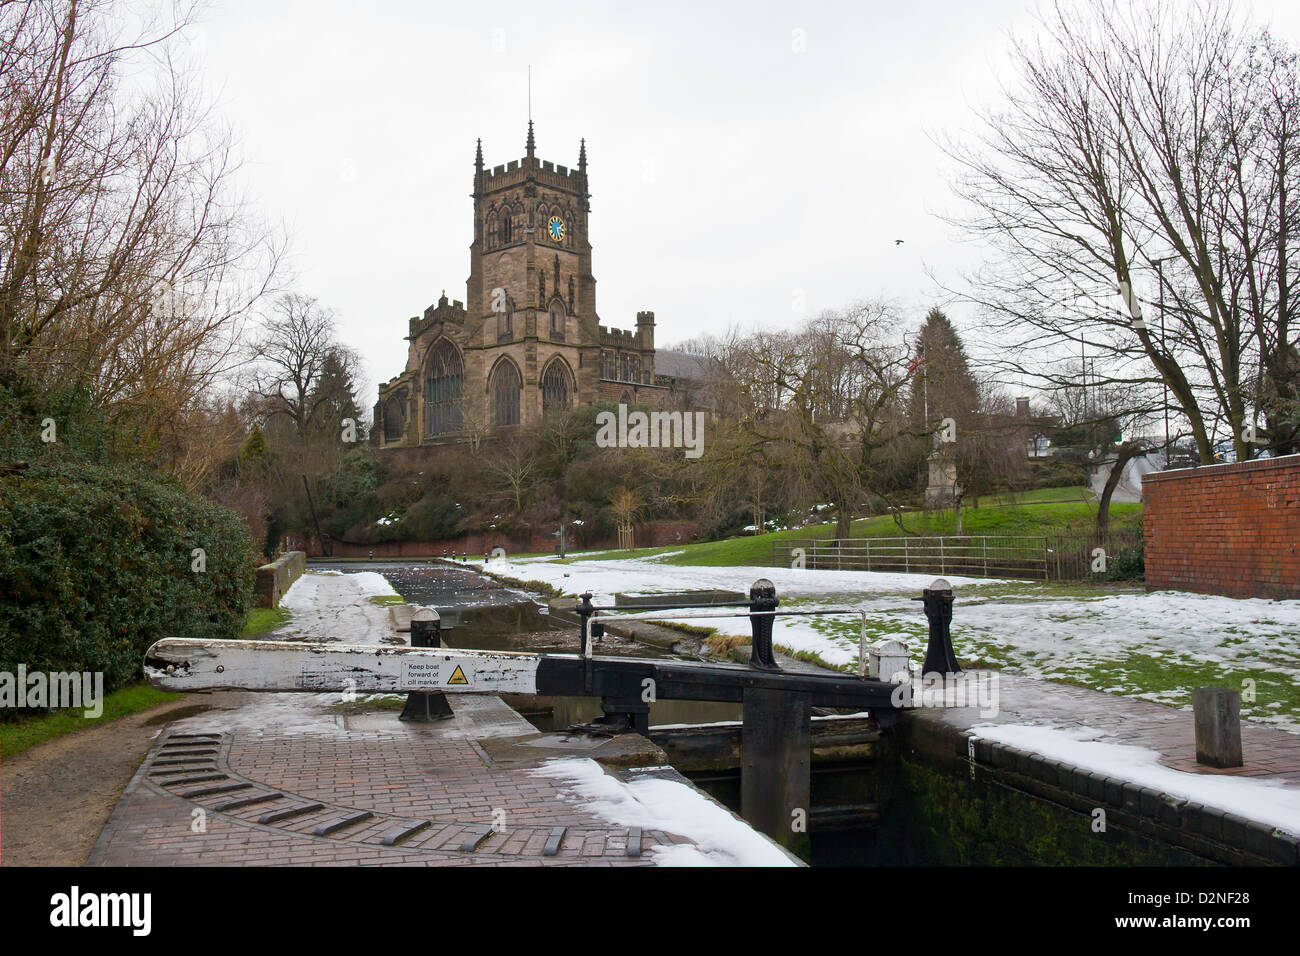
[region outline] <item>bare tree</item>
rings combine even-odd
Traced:
[[[533,436],[527,433],[517,432],[505,436],[497,442],[486,462],[486,467],[490,475],[495,478],[498,490],[507,497],[516,516],[521,514],[538,482],[537,465]]]
[[[286,292],[275,299],[271,316],[250,352],[254,365],[254,390],[259,397],[260,411],[269,420],[281,415],[291,422],[298,441],[304,442],[323,425],[334,426],[346,410],[355,411],[355,396],[350,392],[360,358],[338,340],[335,314],[310,296]]]
[[[610,505],[615,517],[620,549],[629,550],[633,547],[633,529],[637,517],[644,506],[644,502],[636,492],[622,484],[610,495]]]
[[[974,276],[967,293],[987,311],[1002,367],[1052,388],[1080,386],[1081,380],[1068,359],[1084,351],[1093,357],[1092,383],[1131,386],[1135,413],[1153,414],[1163,406],[1162,384],[1205,461],[1211,462],[1216,429],[1227,430],[1241,459],[1252,457],[1252,417],[1263,416],[1259,445],[1280,453],[1300,449],[1300,427],[1288,403],[1300,385],[1294,345],[1295,278],[1287,263],[1296,232],[1295,179],[1300,172],[1300,72],[1294,52],[1264,31],[1248,26],[1219,0],[1191,4],[1133,0],[1058,2],[1043,19],[1041,36],[1013,44],[1014,77],[1002,108],[981,114],[983,131],[972,141],[946,146],[962,171],[955,188],[970,206],[956,221],[995,247],[999,259]]]
[[[1028,471],[1026,423],[1016,418],[1014,401],[989,383],[982,383],[979,389],[978,407],[964,417],[963,425],[957,429],[952,455],[957,487],[954,491],[958,535],[963,533],[963,508],[968,499],[978,508],[979,497],[1015,487]]]
[[[914,429],[906,420],[903,398],[911,374],[897,314],[883,302],[861,302],[841,311],[824,313],[794,333],[758,333],[740,343],[729,371],[737,386],[740,408],[739,427],[768,457],[783,463],[786,486],[801,486],[835,511],[837,537],[849,537],[851,517],[867,493],[879,493],[878,479],[886,456],[897,448],[900,435],[924,433],[926,425]]]
[[[237,363],[236,344],[244,315],[271,286],[282,247],[256,219],[233,185],[237,168],[230,133],[216,124],[172,49],[193,12],[189,4],[164,7],[129,34],[108,0],[35,0],[0,4],[0,237],[0,379],[22,378],[39,387],[84,387],[116,423],[148,445],[168,428],[175,437],[205,392]],[[129,71],[133,90],[124,92]]]
[[[1085,449],[1095,468],[1110,464],[1110,470],[1099,497],[1096,524],[1097,535],[1103,536],[1107,533],[1111,500],[1129,461],[1152,450],[1153,442],[1139,437],[1136,433],[1142,422],[1142,414],[1132,410],[1140,405],[1123,385],[1114,385],[1107,388],[1094,388],[1090,395],[1078,390],[1063,390],[1052,396],[1051,403],[1061,423],[1060,440],[1073,442],[1081,451]]]

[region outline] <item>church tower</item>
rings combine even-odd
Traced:
[[[471,323],[481,323],[485,370],[490,378],[501,360],[515,362],[524,394],[539,400],[523,402],[522,420],[537,421],[542,413],[539,389],[546,388],[541,378],[549,373],[554,380],[553,398],[558,397],[562,378],[569,378],[563,401],[593,390],[598,376],[599,350],[591,346],[600,338],[588,231],[589,199],[585,139],[580,144],[577,169],[537,159],[533,122],[529,121],[524,158],[489,169],[483,165],[481,140],[476,151],[474,179],[474,229],[467,286],[467,310]],[[502,419],[490,406],[484,413],[495,425]],[[564,368],[551,371],[549,367],[557,359]],[[496,389],[489,383],[489,406]]]
[[[586,142],[580,142],[576,169],[538,159],[533,124],[529,120],[524,157],[492,168],[485,167],[481,140],[474,155],[473,228],[465,303],[443,296],[408,322],[406,369],[379,387],[374,439],[381,448],[472,442],[514,427],[537,425],[550,411],[604,401],[660,405],[672,389],[655,371],[654,313],[638,312],[635,331],[601,327],[597,312],[588,227],[590,210]]]

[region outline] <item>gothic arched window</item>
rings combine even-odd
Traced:
[[[499,228],[499,238],[502,245],[510,243],[512,239],[512,224],[510,212],[507,209],[502,216]]]
[[[572,208],[566,205],[561,213],[566,224],[566,228],[563,243],[564,248],[573,248],[575,237],[575,225],[577,221]]]
[[[571,391],[571,381],[569,373],[562,361],[555,359],[548,365],[543,373],[540,384],[544,414],[552,409],[569,407]]]
[[[521,375],[512,361],[504,360],[499,363],[493,371],[489,385],[489,393],[491,397],[493,413],[492,417],[493,425],[497,427],[516,425],[520,423],[520,402],[522,387]]]
[[[490,213],[487,220],[487,247],[491,249],[495,248],[499,243],[499,224],[498,219],[495,213]]]
[[[429,437],[460,431],[462,423],[462,393],[463,367],[460,354],[452,343],[444,337],[431,350],[426,362],[425,383],[425,434]]]
[[[397,441],[401,439],[405,423],[405,395],[401,393],[390,397],[383,405],[383,433],[385,441]]]

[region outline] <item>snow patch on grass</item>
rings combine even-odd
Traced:
[[[1243,717],[1293,732],[1300,730],[1300,601],[1242,599],[1174,591],[1148,592],[1129,586],[1106,588],[947,576],[956,593],[951,633],[959,659],[969,664],[1071,683],[1175,706],[1187,706],[1193,688],[1211,683],[1242,688],[1246,678],[1257,683],[1256,701],[1243,701]],[[612,604],[614,592],[653,593],[707,589],[746,590],[760,576],[774,582],[783,608],[846,607],[867,612],[867,644],[888,636],[904,643],[915,661],[924,656],[928,625],[917,597],[935,575],[736,566],[723,567],[669,565],[653,559],[602,560],[560,564],[546,557],[493,564],[492,569],[518,578],[540,580],[571,596],[590,590],[597,604]],[[775,619],[773,639],[777,646],[814,653],[834,667],[857,662],[861,620],[853,615]],[[695,622],[715,628],[721,637],[749,638],[748,618],[740,616]],[[675,621],[689,621],[690,611],[668,612]]]

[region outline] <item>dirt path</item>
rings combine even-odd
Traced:
[[[29,749],[9,759],[0,755],[0,866],[83,865],[111,811],[161,728],[167,722],[205,711],[237,707],[246,695],[237,693],[191,695],[91,729],[59,737]]]

